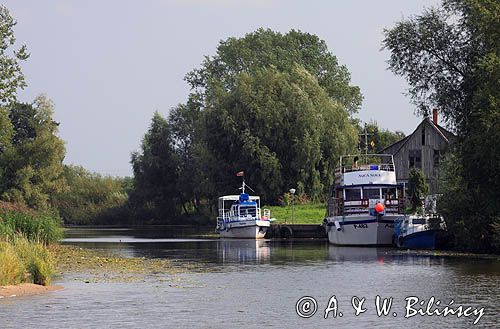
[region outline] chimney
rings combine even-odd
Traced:
[[[434,109],[433,110],[433,121],[435,125],[438,125],[438,109],[436,108]]]

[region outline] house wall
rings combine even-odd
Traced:
[[[403,144],[396,145],[400,150],[396,150],[389,148],[383,153],[393,153],[396,169],[396,175],[398,182],[402,182],[407,183],[410,166],[410,152],[420,152],[421,156],[421,162],[420,167],[415,167],[422,170],[427,180],[431,194],[438,193],[437,186],[437,180],[439,173],[439,166],[434,166],[434,151],[437,150],[440,152],[440,161],[442,160],[442,156],[446,150],[448,143],[429,119],[425,119]],[[425,130],[425,145],[422,145],[422,130]]]

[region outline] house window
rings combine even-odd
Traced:
[[[421,132],[421,144],[424,145],[425,145],[425,127],[422,127]]]
[[[409,168],[417,168],[421,169],[421,150],[410,150],[409,153]]]

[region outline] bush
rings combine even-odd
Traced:
[[[12,245],[6,242],[0,242],[0,285],[15,284],[21,283],[24,279],[25,268],[23,263],[22,263]]]
[[[311,199],[307,194],[303,193],[298,193],[300,194],[295,194],[293,197],[294,204],[297,205],[305,205],[313,203]],[[281,206],[287,206],[291,205],[292,197],[291,193],[286,192],[281,196],[278,199],[278,204]]]
[[[47,244],[56,242],[62,238],[63,233],[58,216],[50,212],[42,212],[29,209],[22,205],[3,202],[0,202],[0,285],[11,284],[18,284],[22,282],[29,282],[42,285],[49,285],[51,277],[54,272],[54,261],[51,254],[46,247]]]
[[[41,285],[46,285],[50,284],[51,278],[54,272],[54,261],[52,256],[45,246],[43,244],[31,242],[22,237],[14,238],[14,248],[26,271],[29,275],[29,281]]]
[[[13,211],[0,209],[0,234],[9,238],[14,238],[15,236],[20,234],[27,238],[28,240],[45,244],[53,243],[59,241],[63,236],[63,231],[61,227],[60,218],[55,214],[48,212],[22,211]]]
[[[69,186],[68,190],[59,192],[52,195],[52,204],[58,211],[65,223],[79,225],[100,224],[104,224],[108,221],[121,221],[120,215],[121,208],[126,204],[131,183],[131,179],[125,178],[118,178],[107,176],[103,176],[96,173],[92,173],[81,167],[75,166],[65,166],[64,171],[64,176]]]

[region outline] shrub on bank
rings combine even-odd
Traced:
[[[52,256],[45,246],[43,244],[31,242],[20,236],[19,238],[14,239],[14,248],[25,269],[25,273],[28,274],[26,281],[41,285],[46,285],[50,284],[51,278],[54,272],[54,261]]]
[[[62,238],[63,234],[60,218],[55,214],[48,212],[42,212],[29,209],[24,206],[0,202],[0,285],[15,284],[26,282],[44,285],[50,284],[50,279],[54,272],[54,261],[46,246],[48,244],[56,242]]]
[[[6,241],[0,241],[0,285],[13,285],[26,282],[42,285],[46,285],[50,284],[51,278],[54,272],[54,261],[52,256],[45,245],[27,240],[25,237],[18,236]]]
[[[48,212],[37,212],[30,210],[22,210],[20,211],[0,209],[0,235],[5,236],[9,238],[13,238],[18,235],[21,235],[25,237],[30,241],[39,242],[45,244],[53,243],[59,241],[63,236],[63,231],[61,227],[60,218],[55,214]]]
[[[2,241],[0,243],[0,285],[17,284],[23,282],[25,270],[24,266],[13,247],[12,244]]]

